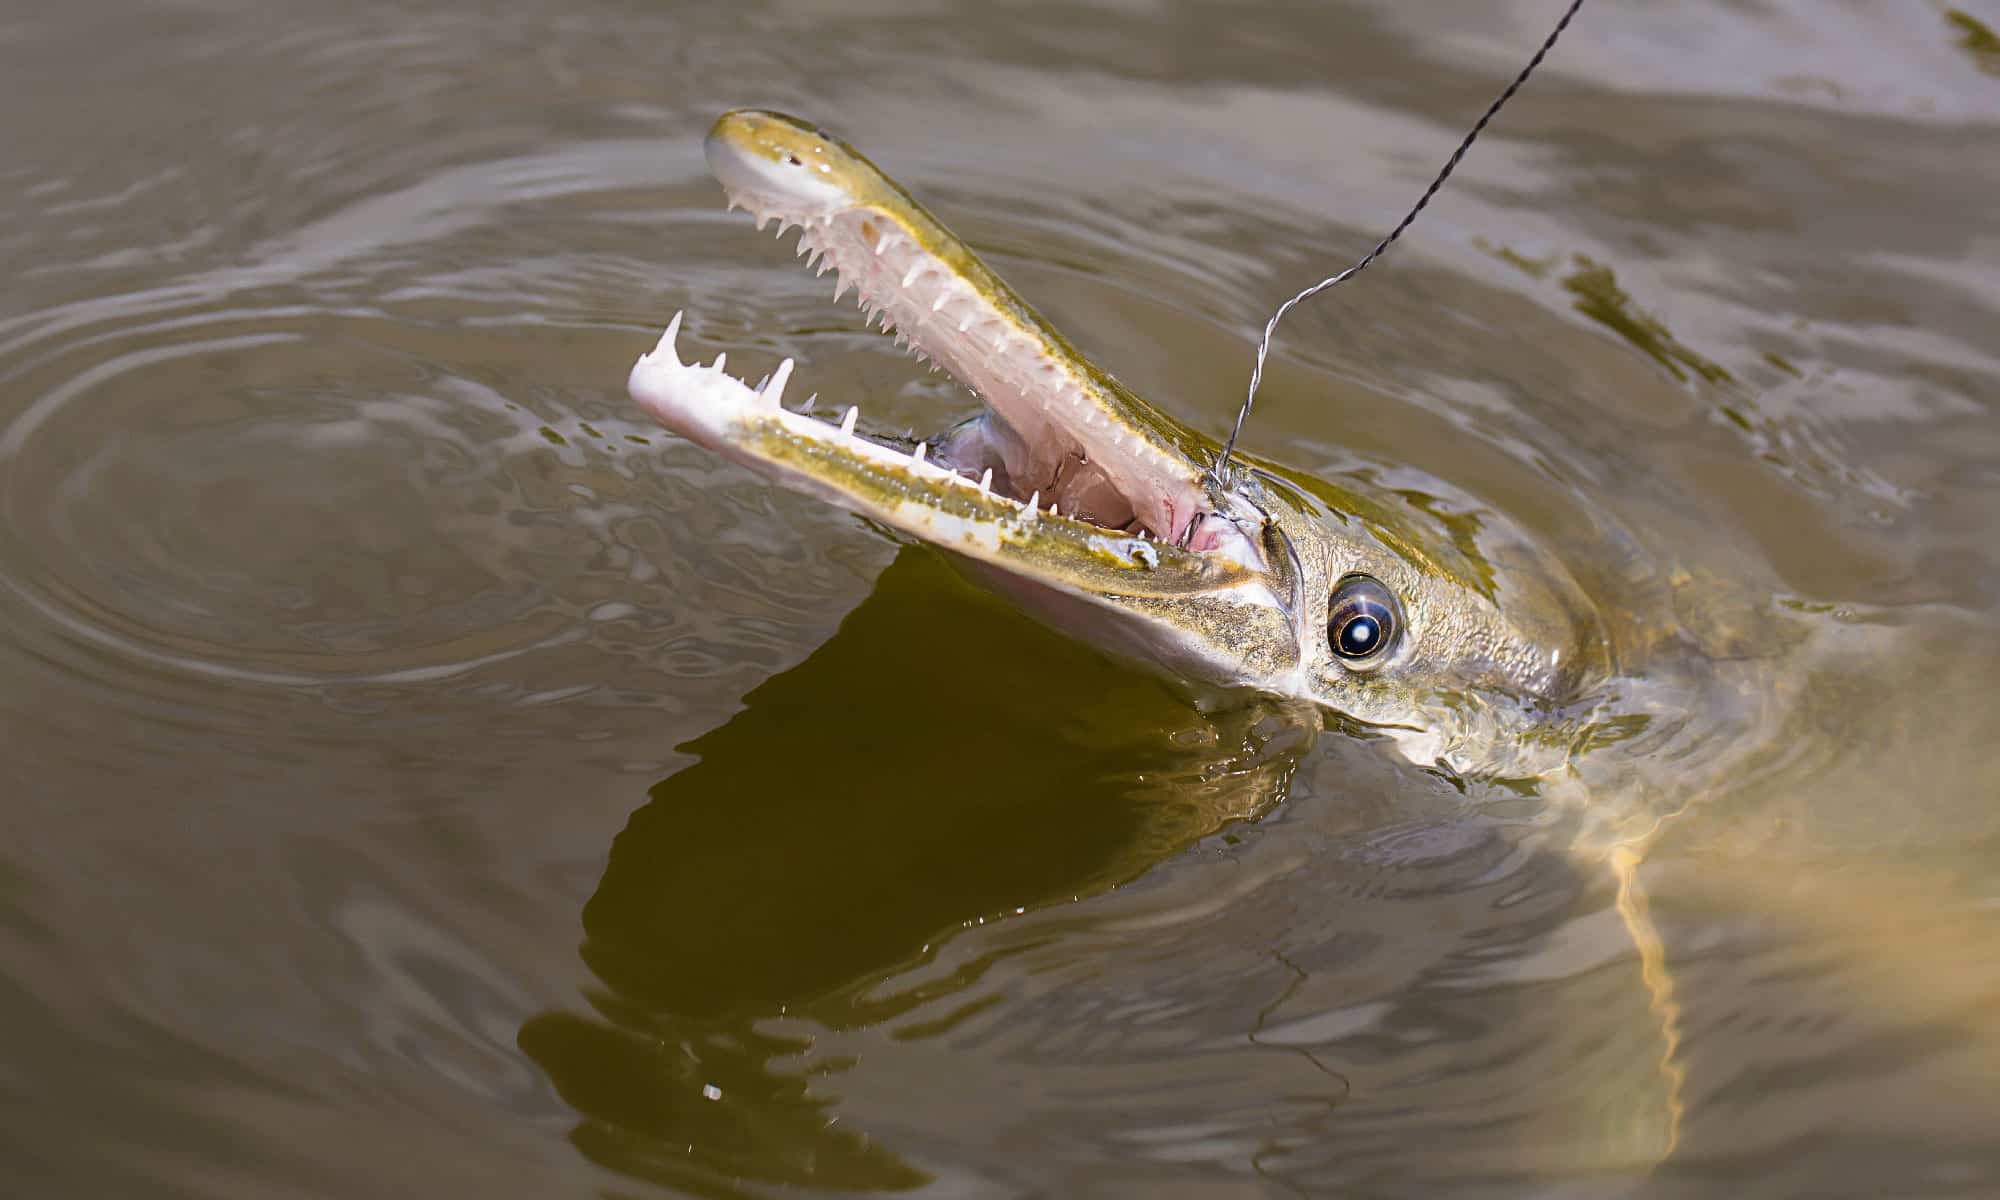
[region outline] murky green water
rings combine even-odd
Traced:
[[[0,1172],[22,1196],[751,1195],[926,1188],[939,1195],[1989,1195],[2000,1189],[2000,704],[2000,412],[2000,10],[1922,5],[1595,5],[1392,258],[1289,322],[1247,444],[1308,472],[1374,471],[1506,512],[1555,545],[1622,631],[1629,738],[1586,758],[1586,802],[1419,770],[1359,731],[1306,745],[1251,714],[1210,717],[970,588],[943,563],[658,433],[623,398],[624,371],[677,307],[693,313],[686,344],[745,365],[797,354],[828,398],[865,399],[872,420],[933,428],[970,408],[718,201],[698,141],[717,111],[747,102],[798,111],[847,135],[928,201],[1104,366],[1198,427],[1225,428],[1268,307],[1371,242],[1541,35],[1557,6],[520,5],[510,8],[210,3],[25,8],[0,19],[0,815]],[[1595,833],[1659,828],[1640,869],[1673,995],[1649,985]]]

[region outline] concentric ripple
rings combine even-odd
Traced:
[[[661,177],[656,146],[612,142],[554,161],[506,160],[368,200],[322,220],[322,234],[273,241],[261,266],[225,268],[142,292],[107,295],[31,314],[0,327],[0,599],[18,648],[107,686],[106,696],[193,696],[212,685],[336,693],[462,680],[523,699],[606,690],[670,702],[675,678],[739,670],[774,654],[770,629],[815,612],[814,593],[834,577],[791,544],[756,547],[756,572],[793,560],[799,589],[784,598],[741,585],[740,604],[688,615],[671,602],[676,581],[702,576],[723,585],[752,562],[700,502],[716,470],[629,417],[609,364],[631,356],[628,315],[605,302],[644,295],[649,264],[610,257],[513,255],[502,270],[469,265],[502,216],[577,206],[594,219],[627,203],[625,186]],[[668,242],[701,240],[714,214],[667,212]],[[600,665],[587,673],[542,652],[581,641]],[[723,490],[761,508],[764,496],[728,480]],[[486,198],[468,212],[467,190]]]

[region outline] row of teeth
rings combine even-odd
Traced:
[[[777,214],[759,211],[732,199],[729,208],[744,207],[754,218],[760,231],[775,221],[778,239],[795,228],[801,230],[794,256],[805,258],[808,266],[822,277],[829,269],[835,272],[834,302],[839,303],[850,288],[857,290],[857,303],[869,323],[894,336],[898,346],[928,366],[932,357],[896,324],[887,304],[873,302],[857,283],[844,278],[831,252],[815,236],[832,231],[837,216],[794,221]],[[1012,338],[1002,323],[983,321],[978,313],[960,314],[954,327],[959,335],[968,335],[978,320],[995,354],[1004,354]],[[902,247],[906,239],[899,233],[884,229],[868,246],[877,260]],[[899,287],[906,292],[931,269],[921,257],[902,274]],[[931,303],[929,312],[940,313],[950,302],[952,280],[947,276],[942,279],[946,286]],[[856,239],[867,245],[867,239],[857,232]],[[1054,369],[1044,363],[1044,370]]]
[[[970,477],[929,461],[927,442],[920,441],[908,456],[898,455],[911,466],[950,483],[973,486],[981,496],[996,496],[992,491],[993,469],[988,467],[975,483]],[[684,313],[676,311],[653,354],[666,351],[677,365],[685,369],[706,372],[741,383],[726,373],[727,352],[720,352],[710,365],[682,363],[678,353],[677,340]],[[782,394],[794,368],[794,360],[786,357],[774,371],[749,389],[767,409],[782,410]],[[892,448],[856,435],[859,416],[858,406],[849,406],[837,422],[815,422],[823,426],[837,429],[839,436],[881,453],[896,454]],[[1001,493],[996,497],[1019,507],[1028,519],[1040,516],[1040,494],[1037,490],[1023,503]],[[798,416],[811,413],[815,397],[811,397],[796,411]],[[1052,501],[1047,508],[1048,516],[1061,518],[1059,505]],[[1143,529],[1133,535],[1144,541],[1153,540],[1149,532]]]
[[[821,240],[833,230],[841,214],[817,218],[794,219],[755,207],[731,196],[729,208],[742,208],[752,216],[760,232],[775,222],[777,239],[796,228],[801,232],[794,251],[820,276],[833,269],[836,276],[833,298],[837,304],[850,288],[857,291],[857,302],[868,323],[893,336],[898,347],[928,367],[937,368],[932,356],[896,321],[888,303],[874,301],[857,283],[844,277],[832,247]],[[961,300],[958,279],[936,269],[921,254],[903,273],[898,287],[905,293],[925,275],[938,275],[939,290],[928,306],[928,314],[942,314],[960,336],[985,341],[994,355],[1004,357],[1019,338],[1006,324],[979,311],[978,302]],[[1009,385],[1024,395],[1041,394],[1044,411],[1053,407],[1065,395],[1072,406],[1081,408],[1080,424],[1086,429],[1103,422],[1103,417],[1056,364],[1038,358],[1031,369],[1045,378],[1039,382],[1019,376]],[[880,260],[901,249],[908,241],[901,233],[886,228],[871,240],[856,230],[852,236]],[[1109,439],[1113,449],[1122,449],[1129,438],[1114,428]],[[957,298],[966,307],[954,315],[944,311]],[[913,303],[918,323],[927,315],[920,304]]]
[[[747,197],[729,196],[729,208],[748,211],[760,231],[774,224],[778,239],[794,229],[801,231],[794,252],[821,276],[829,269],[836,271],[835,302],[842,299],[850,287],[856,289],[858,303],[868,320],[894,335],[897,345],[934,370],[932,356],[897,322],[891,306],[901,300],[907,321],[919,327],[936,314],[940,330],[953,328],[967,343],[990,345],[995,358],[985,363],[944,364],[964,384],[986,390],[998,386],[1023,397],[1036,397],[1045,414],[1068,408],[1079,435],[1095,426],[1108,426],[1085,444],[1091,454],[1133,452],[1170,468],[1178,467],[1140,436],[1130,434],[1109,419],[1060,366],[1039,355],[1026,367],[1006,361],[1008,350],[1024,340],[1006,321],[990,314],[977,294],[969,294],[961,280],[936,266],[920,246],[897,283],[893,257],[913,243],[889,221],[871,237],[855,225],[859,215],[852,211],[803,218],[765,209]],[[857,281],[843,276],[875,267],[901,291],[879,302]],[[926,304],[909,289],[928,276],[935,277],[936,295]],[[857,253],[865,255],[860,264],[844,261]]]

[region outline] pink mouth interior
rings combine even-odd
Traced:
[[[837,271],[836,300],[853,286],[862,309],[920,360],[934,362],[975,393],[988,409],[981,418],[957,427],[931,447],[931,461],[977,479],[990,470],[993,491],[1025,503],[1037,498],[1042,506],[1114,531],[1178,543],[1198,552],[1213,549],[1224,536],[1223,523],[1203,520],[1203,493],[1186,459],[1112,423],[1072,369],[1051,357],[1039,339],[1025,334],[975,290],[887,220],[863,210],[846,210],[796,223],[779,216],[780,234],[793,223],[802,224],[798,251],[822,272]],[[760,216],[760,226],[784,206],[740,196],[731,198]]]

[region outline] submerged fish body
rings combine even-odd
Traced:
[[[1608,643],[1596,615],[1561,564],[1488,510],[1446,512],[1399,489],[1308,477],[1255,461],[1216,471],[1217,443],[1147,403],[1083,356],[926,210],[852,147],[797,119],[763,111],[725,113],[707,138],[707,159],[733,205],[799,236],[799,254],[839,276],[836,298],[852,287],[864,311],[982,400],[983,413],[911,448],[872,434],[858,406],[835,407],[827,420],[786,405],[799,392],[791,359],[756,387],[727,374],[725,355],[708,366],[680,361],[677,318],[630,372],[631,396],[663,425],[786,486],[858,513],[900,535],[950,552],[988,583],[1063,632],[1154,668],[1204,700],[1251,695],[1328,712],[1390,733],[1413,760],[1461,771],[1533,774],[1563,760],[1562,738],[1540,734],[1611,671]]]

